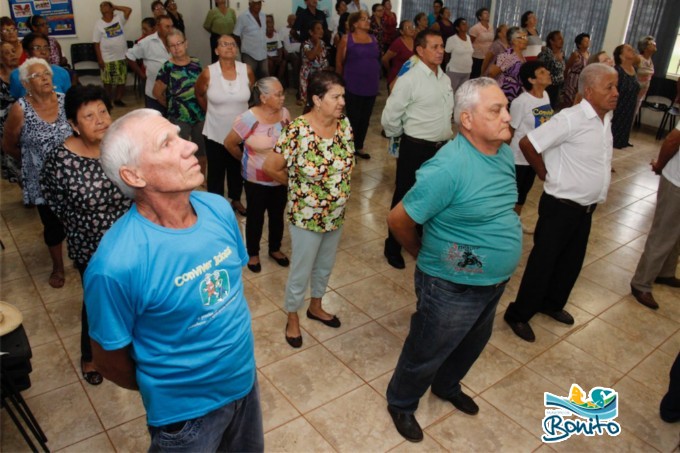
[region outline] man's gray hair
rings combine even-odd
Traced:
[[[578,91],[581,95],[585,95],[585,89],[592,87],[598,82],[600,78],[606,75],[617,74],[616,70],[610,66],[603,63],[593,63],[586,66],[581,72],[578,83]]]
[[[498,86],[497,82],[493,79],[488,77],[480,77],[475,79],[469,80],[462,84],[455,93],[454,114],[454,120],[457,125],[460,125],[460,119],[462,112],[469,112],[474,110],[478,103],[480,98],[480,91],[489,86]]]
[[[134,165],[138,163],[139,156],[146,142],[145,137],[134,134],[131,125],[144,121],[147,117],[161,116],[161,113],[156,110],[144,108],[133,111],[123,116],[110,125],[101,143],[101,154],[100,161],[103,169],[108,178],[129,198],[135,199],[135,189],[127,185],[120,176],[120,167]]]
[[[48,72],[53,76],[53,71],[48,62],[41,58],[32,57],[25,60],[23,64],[19,68],[19,78],[21,82],[28,83],[29,67],[34,65],[39,64],[45,67]]]

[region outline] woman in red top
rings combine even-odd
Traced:
[[[392,10],[391,0],[382,0],[382,3],[384,10],[382,22],[383,22],[384,38],[384,43],[385,49],[388,49],[393,42],[399,35],[397,31],[397,18],[396,14]]]
[[[392,83],[396,78],[398,73],[402,66],[410,57],[414,55],[414,45],[415,27],[412,21],[405,20],[400,23],[399,27],[400,37],[394,40],[387,51],[384,55],[381,60],[383,66],[387,71],[387,86],[390,87]]]

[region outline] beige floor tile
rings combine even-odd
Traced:
[[[301,414],[292,405],[275,387],[262,373],[258,372],[258,381],[260,393],[261,407],[263,419],[263,428],[265,433],[283,425],[297,417]]]
[[[617,421],[621,424],[622,428],[653,446],[660,451],[672,451],[680,445],[680,431],[677,424],[669,424],[662,421],[659,416],[659,397],[655,392],[629,377],[625,377],[614,387],[619,395],[619,415]]]
[[[252,318],[254,319],[268,314],[278,310],[279,308],[267,297],[250,282],[244,282],[244,294],[248,304]]]
[[[288,277],[288,269],[284,269],[273,272],[269,274],[250,278],[250,282],[253,286],[264,294],[271,302],[280,307],[283,307],[285,296],[285,289]],[[309,297],[309,290],[308,288],[305,297]]]
[[[61,288],[52,288],[48,283],[50,272],[33,275],[33,281],[45,304],[49,304],[66,300],[79,299],[82,301],[83,291],[81,280],[78,271],[72,268],[65,268],[65,285]]]
[[[390,269],[391,267],[387,262],[383,255],[384,245],[384,239],[378,239],[372,240],[352,247],[344,248],[345,252],[359,259],[363,262],[370,268],[378,272],[381,272]]]
[[[630,282],[633,275],[633,271],[628,271],[618,267],[619,266],[604,265],[600,259],[582,268],[579,279],[586,278],[605,288],[610,290],[619,295],[624,296],[630,293]]]
[[[600,258],[611,253],[620,247],[622,245],[612,240],[596,235],[591,235],[589,238],[587,250],[590,254],[598,258]]]
[[[375,231],[358,222],[356,219],[346,219],[344,223],[342,235],[339,245],[340,250],[358,245],[370,241],[380,238],[384,238],[384,234]]]
[[[140,393],[122,388],[110,381],[105,380],[101,385],[93,386],[83,382],[83,385],[103,425],[107,429],[117,426],[144,415],[146,412],[143,405]]]
[[[573,325],[568,325],[558,322],[546,315],[539,313],[534,316],[531,321],[531,325],[539,326],[560,337],[563,337],[568,334],[583,327],[589,321],[595,317],[586,311],[581,309],[575,305],[569,304],[565,308],[574,318],[575,321]]]
[[[482,398],[535,436],[542,436],[542,420],[544,416],[544,392],[549,392],[560,395],[565,394],[570,390],[567,388],[563,389],[549,381],[527,368],[523,367],[508,376],[481,394]]]
[[[370,380],[394,368],[401,350],[403,342],[377,323],[372,322],[325,342],[326,347],[347,366],[365,380]]]
[[[647,238],[647,234],[645,234],[628,243],[627,246],[628,246],[640,252],[644,252],[644,248]]]
[[[301,349],[295,349],[289,346],[285,339],[286,316],[282,311],[277,311],[253,320],[252,326],[254,337],[256,362],[258,367],[262,367],[296,353],[303,349],[316,345],[317,341],[302,328],[303,344]]]
[[[377,319],[377,322],[399,338],[405,341],[410,329],[410,320],[415,311],[415,305],[413,306],[408,306],[400,310],[398,310],[387,315]]]
[[[82,324],[82,297],[77,297],[46,305],[47,311],[60,337],[62,338],[80,333]]]
[[[677,354],[671,355],[657,349],[637,366],[628,373],[628,377],[632,378],[638,382],[648,387],[662,398],[668,392],[670,379],[669,374],[672,366]],[[665,374],[662,370],[666,370]]]
[[[594,319],[581,330],[567,337],[566,341],[589,353],[608,365],[622,372],[626,373],[635,366],[654,349],[651,345],[638,341],[632,336],[618,329],[599,319]]]
[[[32,348],[58,340],[58,336],[53,324],[45,308],[41,306],[36,307],[28,310],[22,310],[23,320],[23,325]]]
[[[49,275],[52,270],[52,265],[48,249],[43,243],[38,243],[31,247],[25,247],[20,250],[20,253],[29,273],[34,276],[47,273]],[[68,258],[66,247],[61,248],[65,267],[67,268],[73,265]]]
[[[0,288],[0,294],[1,300],[8,302],[15,306],[21,311],[44,306],[31,278],[27,276],[24,277],[6,281],[3,279]],[[3,254],[10,252],[2,252]],[[4,266],[4,262],[1,264]]]
[[[637,453],[640,452],[655,452],[656,450],[649,444],[632,434],[622,426],[622,430],[618,436],[609,436],[607,433],[600,436],[589,436],[575,435],[562,442],[550,444],[550,447],[556,451],[565,453],[569,452],[578,453],[589,451],[604,451]]]
[[[338,251],[336,257],[336,261],[328,283],[329,287],[336,289],[361,280],[376,274],[376,271],[359,259],[343,251]]]
[[[113,453],[116,451],[110,441],[106,434],[102,433],[69,446],[58,451],[62,453],[94,453],[92,452],[101,453]]]
[[[39,215],[36,208],[24,208],[22,204],[21,206],[14,209],[7,209],[2,211],[2,216],[10,230],[21,230],[28,225],[41,225]],[[6,195],[13,196],[14,191],[11,191]],[[3,198],[5,198],[5,191],[3,190]]]
[[[322,346],[318,345],[261,369],[261,371],[286,398],[303,414],[323,405],[336,398],[362,385],[363,381],[354,373]]]
[[[540,440],[510,419],[501,412],[482,399],[476,399],[481,410],[476,416],[472,417],[457,411],[434,425],[427,428],[426,432],[449,451],[485,451],[489,452],[496,451],[532,451],[541,445]]]
[[[599,316],[599,318],[633,336],[636,341],[644,341],[653,346],[658,346],[667,339],[680,328],[680,323],[661,316],[657,315],[655,311],[643,306],[635,301],[631,294],[619,303],[613,306]]]
[[[522,364],[491,344],[487,344],[479,357],[463,380],[464,384],[476,393],[481,393],[506,376],[520,367]]]
[[[564,389],[569,389],[573,383],[579,384],[584,389],[590,389],[597,386],[610,387],[623,376],[623,373],[607,365],[600,359],[589,354],[567,342],[560,342],[527,364],[528,368]]]
[[[76,382],[49,392],[27,399],[27,403],[48,438],[48,445],[51,450],[58,450],[65,446],[72,445],[80,441],[91,437],[104,431],[97,418],[95,413],[80,384]]]
[[[371,321],[370,317],[356,307],[334,291],[330,291],[323,295],[322,303],[324,310],[337,316],[341,323],[341,327],[337,328],[331,328],[318,321],[307,318],[305,309],[299,314],[301,326],[318,341],[322,342],[354,329]]]
[[[679,330],[658,348],[670,355],[677,355],[680,351],[680,330]]]
[[[335,450],[314,427],[306,420],[302,417],[300,417],[286,424],[266,433],[264,437],[265,445],[265,451],[270,452],[331,452]]]
[[[416,266],[416,262],[407,252],[403,251],[402,256],[404,257],[405,265],[405,269],[398,269],[391,267],[380,273],[405,290],[411,295],[414,302],[418,299],[415,295],[415,284],[414,277]]]
[[[641,253],[630,247],[623,246],[602,258],[609,263],[617,266],[631,272],[635,272],[641,255]]]
[[[515,335],[508,324],[504,321],[502,312],[496,315],[494,322],[493,332],[489,343],[496,347],[514,359],[524,364],[540,354],[558,341],[559,337],[534,323],[530,323],[534,332],[536,337],[536,341],[532,343],[527,342]]]
[[[440,444],[430,436],[428,434],[424,434],[424,438],[422,442],[416,443],[405,441],[390,451],[392,453],[407,453],[430,452],[444,452],[451,451]]]
[[[305,417],[335,449],[341,452],[374,451],[386,451],[400,444],[403,440],[394,427],[386,407],[386,401],[368,385],[364,385],[339,399],[310,413]]]
[[[586,278],[579,278],[576,283],[570,295],[568,304],[566,308],[569,309],[572,304],[594,315],[599,314],[620,300],[622,296],[612,291],[601,286],[597,283]]]
[[[415,305],[415,295],[402,288],[395,285],[393,281],[382,275],[376,275],[336,290],[338,293],[374,319],[402,308],[408,305]]]
[[[31,363],[33,370],[30,374],[32,386],[21,394],[27,399],[63,387],[78,381],[78,376],[73,368],[63,347],[59,341],[53,341],[53,342],[32,348],[32,356]]]
[[[654,216],[656,206],[655,203],[652,203],[647,200],[642,199],[626,207],[631,211],[650,217]]]
[[[629,227],[642,232],[648,232],[652,222],[652,218],[624,208],[609,215],[610,219]]]
[[[131,453],[147,451],[150,445],[150,439],[146,423],[146,417],[143,416],[107,431],[112,443],[116,451],[120,453]]]
[[[27,270],[19,253],[17,252],[2,252],[0,255],[0,278],[2,282],[8,282],[13,280],[25,278],[29,275]]]
[[[662,285],[655,285],[653,291],[654,296],[659,304],[659,308],[656,312],[660,315],[680,323],[680,290]]]
[[[639,231],[621,224],[606,217],[593,222],[591,231],[591,235],[599,236],[623,245],[627,244],[643,235],[643,233]]]

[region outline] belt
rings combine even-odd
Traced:
[[[426,140],[413,137],[403,133],[402,138],[417,144],[433,147],[436,150],[440,149],[444,145],[450,140],[439,141],[435,142]]]
[[[590,214],[594,212],[597,206],[597,202],[590,205],[585,206],[571,200],[558,198],[548,194],[547,195],[559,202],[569,206],[580,210],[586,214]]]

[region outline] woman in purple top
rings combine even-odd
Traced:
[[[370,159],[370,154],[363,152],[364,142],[379,86],[380,68],[380,50],[376,38],[369,33],[370,27],[368,15],[364,10],[350,15],[348,21],[350,33],[344,36],[339,44],[336,60],[336,72],[344,77],[346,85],[345,99],[346,103],[346,113],[354,132],[355,153],[359,158]]]

